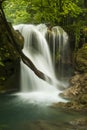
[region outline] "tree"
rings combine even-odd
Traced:
[[[5,11],[6,15],[9,20],[13,22],[12,23],[41,23],[41,22],[45,23],[49,22],[53,24],[53,25],[57,24],[58,25],[62,25],[70,23],[73,23],[73,18],[75,22],[75,18],[76,20],[82,12],[82,10],[78,3],[79,3],[79,0],[75,0],[73,3],[73,0],[43,0],[16,0],[18,1],[10,0],[6,0],[5,5],[4,3]],[[9,7],[11,8],[8,8]]]
[[[41,0],[34,1],[36,0],[32,0],[32,2],[29,2],[28,7],[28,13],[32,14],[31,13],[31,10],[33,15],[33,20],[38,22],[39,20],[39,24],[41,22],[51,22],[53,24],[57,24],[61,25],[61,23],[64,24],[73,22],[73,19],[75,19],[79,17],[79,16],[82,12],[81,6],[80,8],[78,5],[78,0],[74,0],[76,1],[74,3],[73,0],[53,0],[55,1],[50,0],[46,0],[42,1],[44,0],[39,1]],[[62,22],[65,21],[67,22]]]

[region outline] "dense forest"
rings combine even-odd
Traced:
[[[12,24],[27,23],[37,24],[40,23],[51,24],[51,26],[58,25],[63,27],[66,31],[70,33],[72,32],[75,42],[75,46],[76,48],[78,47],[78,43],[80,39],[80,31],[85,27],[87,23],[86,24],[87,17],[86,19],[87,11],[87,4],[86,0],[75,0],[73,3],[73,0],[54,0],[56,1],[49,0],[45,1],[47,0],[33,0],[25,1],[27,0],[22,1],[18,0],[19,1],[14,1],[10,0],[12,1],[5,1],[3,5],[4,10],[8,21],[12,23]]]
[[[47,0],[31,0],[27,1],[25,0],[19,1],[21,0],[16,1],[12,1],[13,0],[9,1],[5,1],[4,3],[4,7],[7,18],[9,21],[15,24],[20,23],[35,23],[33,24],[42,23],[47,23],[49,22],[54,25],[60,25],[62,26],[74,24],[78,22],[79,23],[85,23],[84,18],[86,21],[86,18],[87,4],[86,0],[75,0],[73,3],[73,0],[54,0],[56,1],[49,0],[45,1]]]

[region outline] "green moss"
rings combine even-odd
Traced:
[[[5,77],[0,77],[1,80],[5,80]]]
[[[83,47],[78,50],[77,53],[74,54],[75,66],[75,68],[79,71],[83,72],[87,72],[87,44],[84,44]]]
[[[0,66],[5,66],[3,62],[0,61]]]
[[[60,55],[58,50],[55,57],[56,61],[57,64],[60,58]]]

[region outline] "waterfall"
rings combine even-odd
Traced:
[[[52,28],[50,32],[48,32],[48,35],[47,40],[49,44],[52,54],[53,63],[54,65],[54,69],[56,66],[56,71],[59,78],[62,79],[66,74],[65,75],[66,65],[68,69],[68,65],[70,62],[70,54],[69,39],[67,34],[60,26],[56,26]]]
[[[51,85],[45,81],[44,81],[36,76],[32,70],[30,69],[21,61],[21,92],[29,92],[31,96],[33,92],[33,97],[36,101],[36,98],[40,95],[39,99],[42,100],[42,99],[47,97],[48,99],[45,100],[57,101],[62,100],[60,101],[64,100],[62,99],[57,95],[61,92],[58,90],[58,86],[59,86],[63,85],[57,79],[55,75],[53,64],[51,58],[50,52],[45,36],[47,31],[47,27],[45,25],[41,24],[36,26],[34,25],[21,24],[19,25],[15,25],[14,27],[15,29],[20,31],[24,38],[24,46],[23,51],[26,56],[29,57],[36,67],[41,71],[50,77],[51,77],[52,81]]]

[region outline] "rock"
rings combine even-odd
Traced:
[[[87,43],[83,45],[82,48],[81,48],[75,53],[74,58],[74,66],[76,70],[82,73],[85,72],[86,74],[87,70]]]
[[[70,101],[66,103],[62,102],[56,103],[51,106],[51,108],[56,108],[54,109],[59,108],[63,109],[67,111],[72,111],[70,110],[75,111],[87,111],[87,105],[85,105],[81,104],[76,101]]]
[[[77,125],[80,126],[78,125],[82,126],[83,125],[87,126],[87,118],[80,118],[78,119],[73,120],[75,121],[70,121],[70,124],[75,125]]]
[[[81,104],[87,104],[87,94],[83,94],[78,96],[80,97],[78,99]]]
[[[55,107],[62,107],[68,109],[79,110],[77,111],[81,110],[86,111],[87,109],[87,73],[79,74],[81,73],[74,73],[77,75],[75,75],[71,78],[70,83],[71,87],[68,88],[62,93],[59,95],[62,96],[64,98],[65,98],[69,100],[69,102],[65,103],[59,103],[52,105]]]
[[[85,74],[77,74],[71,78],[70,83],[71,83],[71,87],[70,87],[64,91],[63,95],[66,97],[71,98],[76,98],[80,96],[78,95],[85,94],[86,91],[87,93],[87,73],[83,73]]]

